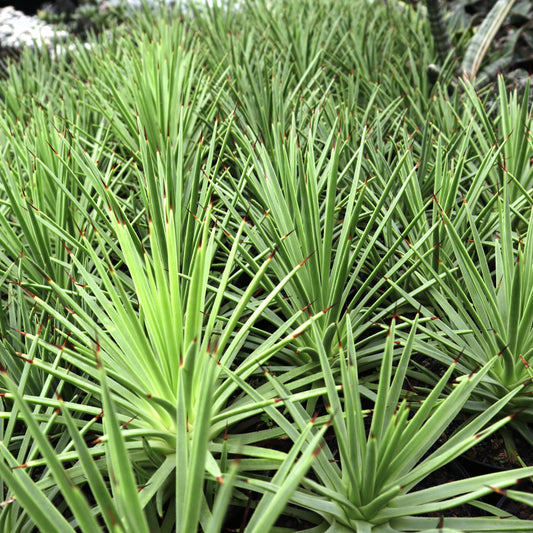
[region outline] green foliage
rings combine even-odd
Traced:
[[[58,28],[62,28],[79,37],[84,38],[93,33],[98,33],[103,32],[123,22],[128,17],[128,9],[125,3],[116,3],[111,6],[106,2],[100,2],[97,0],[83,0],[76,5],[67,1],[59,0],[55,2],[45,3],[37,13],[38,18],[49,24],[53,25]]]
[[[457,53],[453,48],[445,15],[445,10],[442,0],[426,0],[427,12],[430,24],[433,42],[442,64],[452,57],[452,63],[458,63],[454,67],[456,74],[469,81],[478,85],[488,82],[513,62],[513,56],[520,53],[515,54],[515,48],[523,33],[527,34],[528,30],[527,26],[531,16],[531,3],[523,0],[515,4],[515,0],[499,0],[491,4],[490,9],[477,27],[472,30],[473,35],[467,45],[459,66]],[[497,43],[499,48],[503,50],[494,60],[483,69],[481,67],[490,47],[495,43],[497,34],[509,14],[518,22],[519,30],[511,31],[509,38]],[[460,12],[465,3],[460,1],[456,3],[455,10]],[[433,67],[427,72],[431,76],[438,75],[438,67],[436,74]],[[526,40],[526,50],[532,44]]]
[[[431,31],[421,11],[399,9],[396,3],[338,0],[244,3],[138,13],[104,38],[92,37],[90,50],[79,43],[65,56],[27,51],[0,85],[0,252],[1,308],[0,443],[0,531],[209,531],[232,529],[261,533],[267,531],[504,531],[531,531],[533,524],[491,504],[485,497],[496,492],[531,507],[531,494],[508,487],[533,474],[533,465],[453,481],[436,483],[434,475],[490,435],[504,435],[510,448],[518,433],[531,444],[531,275],[531,108],[501,84],[494,105],[468,83],[448,96],[447,82],[430,87],[424,74],[435,53],[426,43]],[[459,505],[471,506],[473,516],[457,517]]]

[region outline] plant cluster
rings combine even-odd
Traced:
[[[532,445],[533,242],[531,238],[533,174],[532,112],[526,95],[508,93],[502,81],[493,106],[467,82],[448,95],[451,68],[435,86],[428,82],[425,69],[435,58],[428,21],[417,10],[399,10],[397,3],[337,0],[256,1],[200,9],[145,11],[104,37],[53,58],[47,50],[25,53],[0,84],[0,276],[1,282],[0,345],[0,530],[14,532],[152,532],[285,531],[383,533],[425,531],[532,531],[532,494],[514,485],[533,476],[531,456],[519,453],[517,441]],[[510,468],[449,479],[442,473],[469,450],[495,435],[504,439]],[[518,517],[508,504],[515,501],[527,509]]]
[[[110,5],[106,2],[99,0],[84,0],[75,4],[68,0],[65,1],[57,0],[54,2],[44,3],[37,12],[38,18],[59,28],[67,30],[72,34],[84,39],[88,38],[91,33],[99,33],[117,25],[121,23],[127,18],[128,14],[127,4],[123,2]]]

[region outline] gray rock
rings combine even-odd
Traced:
[[[11,6],[0,9],[0,47],[7,49],[16,51],[24,47],[46,46],[51,47],[56,43],[65,41],[68,37],[68,32],[62,31],[58,31],[52,26],[45,23],[34,16],[28,16],[21,12],[16,10]]]

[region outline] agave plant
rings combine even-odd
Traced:
[[[0,451],[5,461],[1,463],[2,478],[9,488],[8,497],[2,504],[3,510],[1,517],[3,529],[17,530],[34,525],[40,530],[55,531],[101,531],[104,524],[107,531],[197,531],[199,518],[195,514],[195,505],[190,505],[180,519],[177,530],[175,524],[176,512],[168,514],[160,528],[154,510],[146,505],[154,495],[152,483],[170,474],[177,466],[188,475],[181,485],[176,484],[176,508],[187,500],[187,494],[199,494],[197,484],[203,482],[204,474],[185,467],[193,466],[186,457],[177,456],[175,461],[159,470],[144,490],[138,489],[136,476],[129,459],[127,445],[122,434],[108,384],[102,366],[98,363],[103,394],[105,438],[105,445],[88,446],[84,439],[88,429],[95,426],[94,420],[79,428],[80,419],[71,415],[65,401],[57,395],[60,417],[74,445],[70,447],[70,455],[76,457],[78,461],[74,467],[65,468],[62,463],[66,450],[53,449],[46,432],[24,399],[18,387],[4,371],[4,381],[16,400],[12,414],[16,417],[19,408],[21,417],[27,425],[29,432],[24,440],[28,441],[31,435],[37,445],[31,446],[40,453],[48,466],[37,484],[28,474],[40,463],[39,459],[21,466],[3,441]],[[205,531],[219,531],[224,520],[230,499],[236,468],[232,467],[227,476],[218,478],[219,490],[211,513],[202,519]],[[67,511],[59,512],[49,499],[50,493],[62,495]],[[86,498],[91,493],[97,507],[91,507]],[[198,457],[197,447],[202,445],[197,440],[192,450],[194,456]],[[159,496],[157,507],[159,514],[164,497]],[[23,508],[32,521],[27,521],[24,513],[16,512]],[[95,459],[95,452],[104,456],[106,460]],[[106,479],[109,474],[112,480],[110,489]]]
[[[255,323],[285,284],[306,264],[302,261],[260,302],[253,296],[259,281],[274,260],[273,250],[266,255],[262,267],[243,292],[229,286],[229,281],[236,273],[236,258],[246,220],[242,221],[235,237],[224,230],[225,221],[220,219],[214,224],[211,205],[207,205],[203,221],[196,220],[184,209],[181,216],[194,219],[195,233],[185,240],[181,228],[189,228],[179,220],[172,205],[165,202],[158,211],[148,202],[148,240],[143,243],[121,209],[118,198],[108,189],[101,189],[108,202],[110,223],[114,230],[122,257],[117,266],[94,227],[97,246],[93,247],[82,231],[77,241],[64,243],[72,272],[76,271],[75,291],[65,289],[48,274],[47,285],[65,307],[60,310],[21,285],[28,298],[56,322],[55,329],[68,340],[61,346],[50,343],[41,330],[21,332],[31,343],[31,353],[21,355],[31,366],[91,395],[99,395],[98,368],[94,363],[95,349],[99,364],[106,368],[112,396],[122,423],[129,418],[127,438],[137,443],[128,451],[144,450],[139,459],[143,465],[148,457],[176,456],[173,463],[163,461],[156,470],[159,488],[165,484],[167,476],[176,468],[179,506],[174,511],[187,532],[199,519],[203,499],[198,497],[206,466],[215,480],[223,474],[207,447],[209,442],[226,430],[229,422],[234,423],[261,411],[262,405],[280,401],[274,391],[266,394],[263,402],[246,404],[238,395],[238,380],[220,374],[223,367],[237,367],[233,374],[244,381],[273,354],[281,350],[314,321],[322,317],[322,311],[294,330],[291,326],[299,316],[285,323],[272,335],[258,345],[246,343]],[[211,266],[221,236],[232,239],[224,269],[216,276]],[[93,159],[86,157],[86,168],[97,182],[100,178],[97,168],[89,166]],[[94,406],[78,407],[87,416],[94,415]],[[180,265],[179,258],[190,253],[189,265]],[[78,368],[84,375],[68,371],[65,363]],[[50,400],[31,398],[33,403],[50,405]],[[180,250],[180,243],[187,243],[196,250]],[[229,408],[227,401],[233,397],[237,402],[236,408]],[[43,212],[36,212],[37,220],[48,221]],[[59,237],[66,235],[61,227],[54,227]],[[92,272],[86,269],[87,258],[93,266]],[[238,451],[229,445],[230,454]]]
[[[499,359],[487,376],[480,384],[478,391],[483,398],[482,406],[495,400],[521,384],[525,385],[523,392],[512,401],[509,409],[522,411],[522,417],[530,418],[529,394],[531,374],[529,367],[530,359],[531,310],[530,299],[531,294],[530,279],[527,273],[531,267],[531,246],[529,232],[519,237],[512,230],[508,188],[505,184],[498,202],[500,222],[494,236],[489,239],[480,233],[470,212],[469,203],[464,203],[463,210],[470,219],[469,232],[474,242],[474,249],[469,249],[456,229],[452,220],[443,215],[446,226],[445,230],[455,253],[457,265],[449,266],[449,275],[442,279],[439,288],[432,288],[432,296],[438,317],[427,330],[429,337],[437,341],[433,355],[443,361],[450,361],[453,351],[463,351],[464,357],[461,361],[462,368],[473,370],[486,363],[491,356],[499,355]],[[452,271],[456,267],[462,277],[457,280]],[[432,350],[427,346],[423,351],[429,354]],[[446,340],[437,331],[446,332]],[[453,300],[462,304],[451,306]],[[520,425],[521,430],[526,431],[527,426]]]
[[[457,377],[451,392],[444,393],[457,367],[457,363],[451,365],[430,393],[417,406],[402,392],[402,385],[408,368],[418,324],[416,317],[407,338],[402,344],[402,352],[397,367],[393,365],[393,347],[396,342],[394,318],[390,326],[384,348],[382,365],[372,413],[365,411],[360,392],[354,337],[349,333],[347,346],[339,345],[338,363],[342,377],[342,394],[336,385],[331,361],[324,347],[319,352],[327,390],[327,407],[332,414],[332,427],[336,438],[324,441],[311,468],[312,474],[304,479],[300,488],[287,499],[307,511],[301,514],[328,531],[385,532],[454,530],[467,531],[526,531],[533,527],[533,521],[517,520],[507,513],[477,499],[515,483],[518,477],[531,475],[533,468],[506,471],[424,487],[423,480],[510,421],[512,414],[493,422],[499,413],[519,392],[519,387],[496,401],[484,412],[452,431],[450,426],[475,389],[497,361],[493,358],[477,372]],[[295,424],[282,419],[282,415],[271,411],[272,415],[293,439],[305,427],[306,411],[301,404],[292,402],[286,405]],[[441,512],[467,502],[489,513],[484,517],[425,517],[420,515]],[[259,511],[269,500],[264,496],[246,531],[260,531],[267,519]],[[259,488],[264,485],[247,477],[245,485]],[[272,383],[283,393],[283,385],[273,377]],[[517,498],[528,499],[528,495],[515,490]],[[449,436],[444,443],[438,441],[444,431]],[[273,486],[270,499],[276,498],[276,490]],[[236,487],[245,486],[238,477]],[[313,327],[318,339],[319,330]]]
[[[203,470],[194,468],[194,464],[202,466],[201,442],[196,439],[191,449],[192,459],[180,454],[177,448],[175,458],[169,458],[152,476],[145,485],[138,487],[138,478],[130,460],[131,452],[123,434],[103,367],[98,363],[103,394],[105,443],[89,447],[85,441],[86,430],[93,425],[94,420],[79,428],[80,420],[69,413],[69,408],[75,406],[57,395],[58,417],[66,427],[73,444],[69,455],[52,447],[48,435],[8,374],[3,370],[3,380],[15,401],[12,412],[15,417],[20,409],[20,417],[27,425],[29,431],[24,439],[26,446],[31,438],[35,439],[34,449],[43,457],[21,465],[4,443],[0,443],[0,453],[6,462],[0,463],[2,478],[9,488],[0,518],[3,529],[18,530],[36,527],[40,530],[68,532],[79,531],[87,532],[106,531],[174,531],[195,532],[200,526],[203,531],[214,533],[221,530],[226,520],[236,476],[240,469],[237,462],[228,465],[228,472],[206,483],[216,485],[216,496],[209,507],[201,495],[201,487],[205,482]],[[278,454],[279,466],[277,477],[283,478],[283,489],[273,501],[267,494],[262,521],[272,523],[283,510],[286,498],[293,492],[316,457],[316,450],[329,425],[323,425],[308,442],[310,433],[317,423],[314,416],[289,453]],[[37,483],[27,472],[38,469],[40,464],[46,464],[45,472]],[[49,499],[51,495],[63,498],[61,514]],[[76,457],[77,463],[66,469],[62,463],[68,457]],[[174,491],[167,484],[168,478],[176,470],[176,480]],[[201,415],[208,417],[209,396],[204,395],[204,403],[207,408]],[[87,499],[89,494],[97,504],[92,508]],[[166,492],[173,493],[172,502],[167,502]],[[196,500],[201,500],[201,516],[197,512],[199,504]],[[156,494],[156,505],[149,505]],[[181,435],[187,440],[187,430],[185,434]],[[106,480],[109,474],[111,483]]]
[[[531,439],[527,425],[521,422],[529,418],[529,398],[530,362],[529,343],[530,317],[529,301],[531,290],[529,283],[530,256],[529,229],[531,225],[529,189],[530,162],[527,153],[527,139],[521,130],[510,132],[509,124],[519,116],[527,122],[527,114],[514,98],[508,103],[503,84],[500,79],[500,96],[496,127],[490,126],[491,135],[499,140],[499,146],[486,146],[485,159],[475,176],[470,191],[450,188],[450,183],[443,182],[441,191],[451,190],[451,201],[436,193],[433,208],[439,222],[432,230],[438,239],[434,243],[434,253],[430,255],[426,239],[414,239],[409,251],[423,266],[417,269],[418,279],[428,287],[428,307],[424,309],[426,316],[434,319],[422,328],[429,334],[424,342],[422,334],[417,337],[417,348],[447,365],[455,359],[457,351],[465,354],[459,364],[464,372],[474,371],[495,355],[501,356],[474,395],[478,402],[468,402],[469,406],[479,409],[522,384],[526,384],[524,390],[510,403],[509,410],[523,413],[511,423]],[[490,123],[478,100],[476,107],[485,126]],[[409,300],[409,295],[396,284],[397,289]],[[483,195],[476,197],[476,193],[484,189]],[[509,133],[503,140],[502,133]],[[419,302],[411,300],[413,306]],[[487,188],[487,182],[494,184]]]
[[[359,138],[360,144],[351,156],[350,145],[338,135],[339,124],[334,122],[326,138],[321,132],[318,121],[323,119],[323,113],[317,111],[310,116],[309,130],[305,137],[299,134],[295,116],[287,133],[273,132],[274,146],[269,147],[261,142],[252,144],[246,139],[250,136],[232,129],[240,159],[248,164],[241,169],[243,177],[239,182],[230,175],[227,181],[218,184],[217,193],[233,211],[234,191],[238,191],[238,200],[241,210],[246,208],[253,223],[244,229],[251,252],[242,267],[256,273],[261,266],[253,258],[252,251],[264,249],[267,242],[276,242],[278,259],[271,273],[264,280],[264,289],[269,290],[288,275],[294,264],[306,261],[307,268],[300,271],[285,286],[283,293],[276,301],[285,319],[304,309],[312,314],[322,309],[331,308],[325,320],[318,325],[328,351],[335,343],[335,326],[347,309],[354,318],[354,326],[362,337],[371,324],[369,320],[371,314],[375,318],[393,310],[396,303],[383,276],[387,262],[393,257],[404,236],[398,236],[382,254],[380,248],[384,233],[416,172],[416,168],[405,170],[406,180],[397,188],[398,177],[406,167],[407,151],[391,174],[383,181],[364,172],[363,162],[368,146],[366,142],[367,130],[363,127]],[[297,361],[317,361],[316,339],[307,332],[297,339]],[[365,337],[367,355],[372,356],[371,345]],[[421,210],[412,223],[424,215]],[[327,100],[322,105],[326,110],[330,104]]]

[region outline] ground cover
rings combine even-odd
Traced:
[[[482,90],[455,78],[453,65],[444,65],[436,84],[429,80],[426,68],[437,59],[423,9],[388,2],[299,0],[155,12],[148,10],[64,54],[29,52],[8,67],[8,77],[0,83],[0,263],[1,295],[0,530],[5,531],[332,531],[380,532],[441,531],[529,531],[533,530],[531,368],[533,315],[531,217],[533,179],[530,94],[509,91],[502,77]]]

